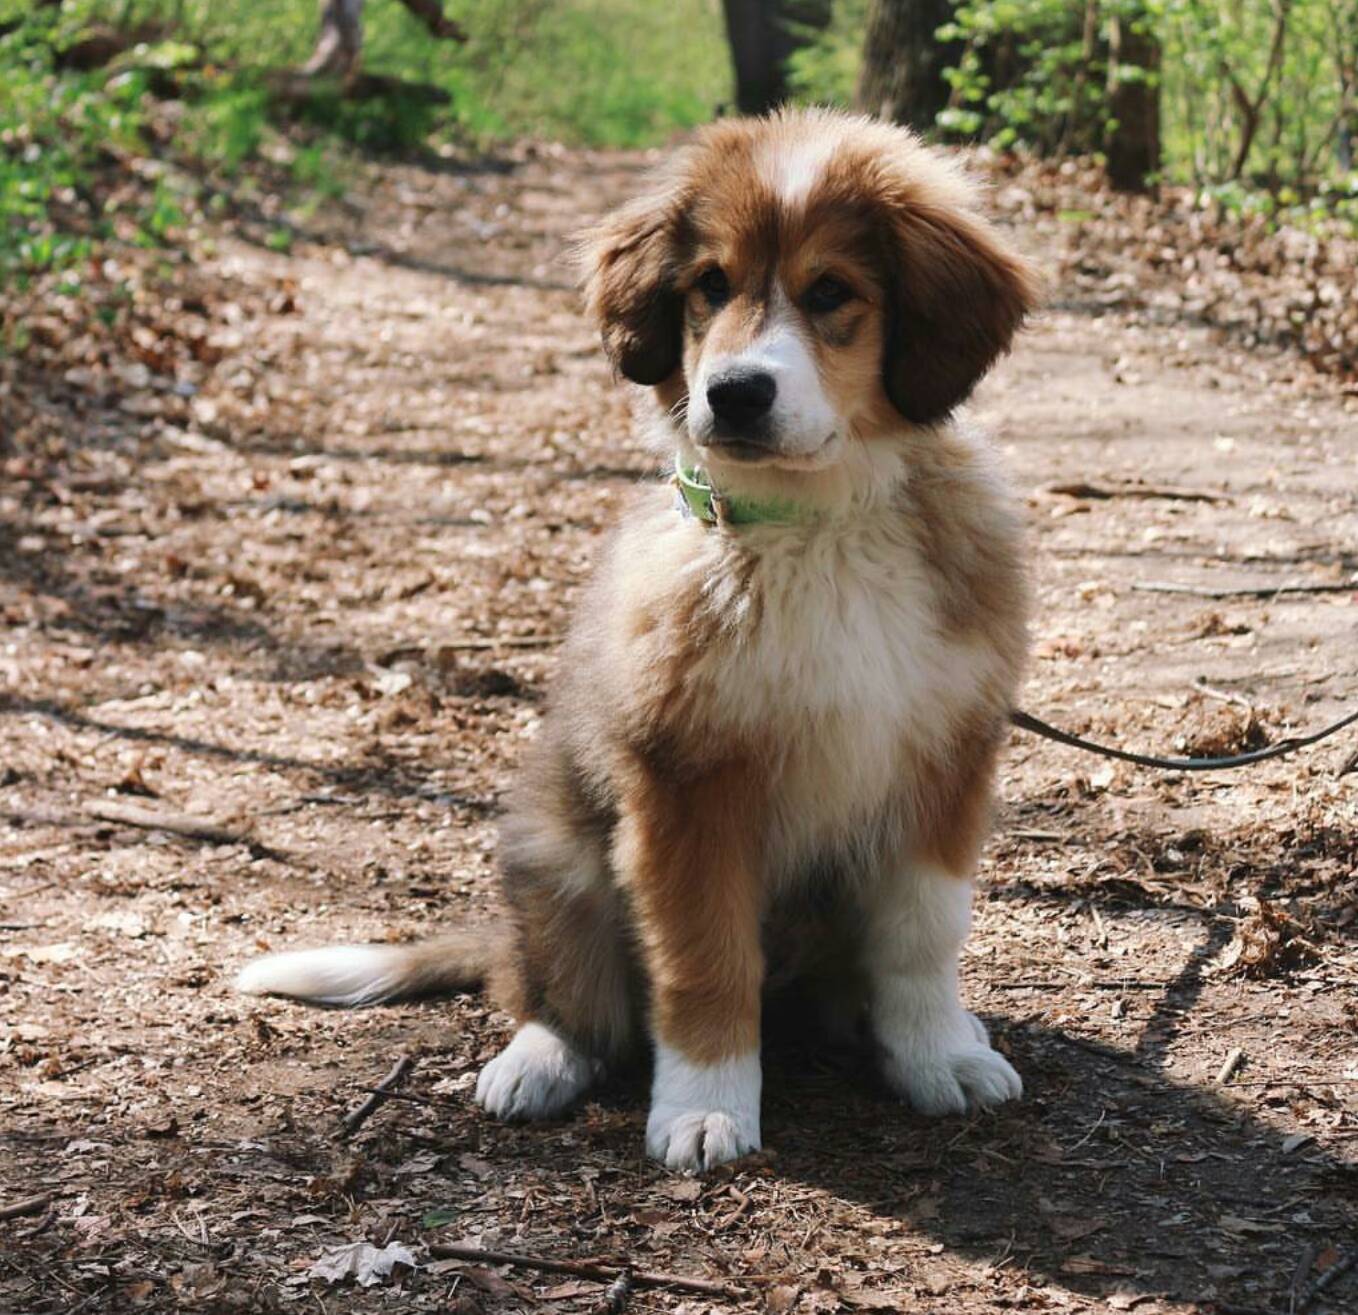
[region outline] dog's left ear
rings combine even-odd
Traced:
[[[629,204],[605,219],[601,233],[584,247],[586,307],[599,326],[605,350],[614,367],[630,381],[648,386],[662,383],[679,367],[682,354],[682,300],[675,287],[681,213],[675,189],[668,188]]]
[[[929,424],[943,419],[968,396],[999,355],[1008,349],[1016,329],[1038,302],[1039,281],[1035,271],[982,220],[964,210],[909,203],[893,211],[889,240],[890,300],[883,368],[885,390],[894,406],[912,423]]]

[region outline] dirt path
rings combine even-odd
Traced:
[[[686,1274],[757,1276],[748,1310],[999,1310],[1286,1311],[1294,1272],[1302,1287],[1358,1236],[1358,775],[1335,775],[1354,738],[1241,775],[1150,776],[1016,736],[1004,775],[1005,815],[989,852],[966,989],[1026,1078],[1026,1100],[989,1117],[927,1123],[889,1103],[862,1064],[771,1041],[763,1157],[698,1183],[669,1177],[641,1158],[645,1079],[623,1077],[563,1125],[507,1129],[469,1110],[469,1087],[506,1025],[476,1000],[340,1016],[233,996],[231,972],[260,947],[424,932],[489,914],[496,804],[535,721],[565,616],[605,525],[649,463],[578,309],[562,254],[567,236],[633,185],[637,160],[556,154],[493,170],[389,170],[287,256],[225,241],[218,269],[248,293],[218,338],[226,357],[175,424],[128,415],[77,434],[61,487],[13,468],[0,502],[0,1206],[40,1191],[56,1198],[52,1215],[0,1222],[0,1310],[591,1311],[596,1285],[446,1262],[370,1290],[327,1288],[306,1273],[328,1246],[447,1237],[551,1256],[607,1255]],[[1358,414],[1335,386],[1181,324],[1137,323],[1060,296],[977,399],[1029,498],[1041,605],[1028,708],[1138,748],[1221,748],[1327,721],[1358,695],[1354,591],[1215,599],[1143,590],[1156,582],[1212,588],[1341,584],[1358,570]],[[440,1104],[390,1103],[347,1145],[335,1123],[404,1051],[420,1056],[408,1092]],[[128,807],[206,815],[229,835],[200,840],[128,824]],[[707,1298],[638,1292],[629,1311],[706,1311]],[[1312,1309],[1353,1310],[1358,1276],[1349,1275]],[[1237,1047],[1244,1057],[1227,1088],[1214,1075]],[[1055,484],[1111,489],[1112,498],[1050,492]],[[1041,256],[1057,232],[1023,230]]]

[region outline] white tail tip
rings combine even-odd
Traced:
[[[236,977],[236,990],[253,995],[278,995],[329,1006],[348,1008],[379,1003],[395,995],[402,985],[403,950],[399,947],[369,946],[336,946],[319,949],[285,952],[265,956],[247,964]]]

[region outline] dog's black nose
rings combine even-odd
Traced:
[[[708,385],[706,397],[713,414],[720,423],[733,429],[742,429],[763,419],[769,412],[776,396],[776,383],[772,375],[762,372],[724,375]]]

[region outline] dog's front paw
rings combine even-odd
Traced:
[[[684,1110],[668,1106],[657,1106],[650,1111],[647,1129],[647,1150],[649,1155],[674,1170],[705,1171],[760,1148],[759,1120],[757,1110],[751,1118],[750,1112]]]
[[[984,1026],[973,1014],[958,1010],[960,1015],[948,1020],[948,1024],[926,1033],[892,1038],[884,1044],[884,1074],[892,1089],[921,1113],[929,1115],[961,1114],[972,1108],[992,1106],[1022,1096],[1022,1080],[1007,1060],[990,1046]]]
[[[538,1120],[550,1118],[562,1112],[586,1090],[595,1076],[595,1067],[591,1060],[545,1025],[530,1022],[521,1027],[508,1046],[482,1069],[476,1086],[476,1101],[492,1116],[507,1120]]]
[[[761,1073],[758,1051],[707,1065],[694,1064],[668,1046],[658,1044],[651,1110],[648,1120],[646,1142],[648,1154],[673,1170],[704,1171],[760,1148],[760,1107]]]

